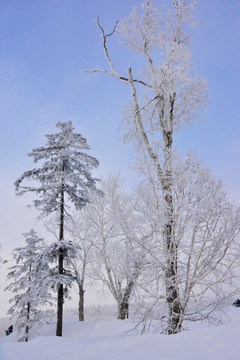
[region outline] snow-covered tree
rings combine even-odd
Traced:
[[[178,297],[181,311],[179,324],[181,328],[185,320],[207,320],[211,322],[221,321],[224,305],[231,303],[234,298],[238,296],[240,283],[239,269],[240,253],[239,249],[240,233],[240,208],[231,203],[228,199],[225,188],[219,179],[213,176],[208,169],[202,167],[198,159],[190,153],[184,161],[178,158],[174,159],[173,182],[173,236],[178,252],[177,264],[178,274],[177,280],[178,290]],[[158,218],[158,214],[164,214],[164,203],[160,193],[157,198],[157,189],[153,190],[152,184],[143,183],[138,188],[138,200],[135,204],[136,211],[142,214],[149,229],[152,229],[152,237],[149,237],[147,242],[142,239],[142,243],[139,243],[147,254],[149,265],[141,279],[141,289],[136,300],[136,318],[139,324],[143,325],[143,331],[152,319],[156,319],[156,312],[166,321],[164,303],[166,299],[164,279],[165,261],[163,244],[159,243],[159,237],[164,227],[164,221]],[[162,322],[163,327],[159,326],[162,330],[166,330],[166,324]]]
[[[179,297],[178,278],[178,241],[173,235],[173,219],[174,215],[173,192],[173,163],[172,158],[174,133],[185,125],[189,125],[194,119],[198,119],[205,105],[206,93],[205,81],[193,72],[189,46],[189,36],[185,27],[192,22],[192,11],[195,4],[195,0],[171,0],[171,9],[164,6],[160,9],[156,8],[151,0],[146,0],[141,6],[140,11],[135,6],[129,17],[124,22],[116,23],[111,34],[106,34],[98,19],[97,22],[102,34],[104,51],[110,69],[94,69],[90,72],[101,72],[115,77],[129,85],[132,101],[124,118],[123,125],[123,136],[125,140],[133,143],[136,148],[137,155],[146,159],[151,164],[156,187],[162,195],[164,212],[162,215],[165,223],[162,234],[159,234],[159,240],[163,245],[163,250],[165,255],[164,270],[166,300],[168,305],[168,333],[173,334],[181,330],[181,309]],[[119,72],[113,63],[107,45],[108,38],[118,31],[125,45],[131,49],[137,57],[135,63],[143,64],[144,59],[146,64],[142,66],[139,77],[131,66],[128,66],[126,75]]]
[[[59,286],[61,285],[63,289],[64,298],[68,298],[70,297],[69,293],[73,283],[76,279],[75,275],[69,267],[69,263],[71,263],[77,256],[79,249],[78,245],[73,243],[71,240],[67,240],[63,239],[65,240],[59,241],[59,240],[51,242],[51,244],[46,246],[40,255],[36,259],[36,269],[44,273],[46,275],[39,280],[39,286],[50,289],[55,293],[59,291]],[[64,261],[64,268],[62,274],[59,273],[59,268],[58,264],[59,252],[63,253]]]
[[[85,284],[87,279],[89,279],[89,269],[91,266],[92,257],[91,256],[92,247],[95,242],[96,238],[96,233],[93,228],[93,223],[88,217],[88,212],[87,208],[92,205],[88,205],[83,208],[79,214],[71,219],[67,224],[67,232],[70,236],[72,241],[77,249],[75,257],[69,258],[68,266],[72,270],[76,280],[78,288],[79,299],[78,306],[78,315],[79,321],[84,321],[84,310]]]
[[[69,243],[73,246],[74,255],[72,251],[72,256],[67,256],[66,263],[68,270],[72,272],[72,276],[77,283],[78,289],[79,298],[78,307],[78,313],[79,321],[84,321],[84,297],[86,289],[85,288],[85,283],[88,277],[88,270],[91,265],[91,250],[95,241],[96,234],[93,230],[93,224],[91,219],[89,218],[87,209],[93,205],[89,204],[84,207],[81,211],[76,213],[70,218],[68,218],[65,224],[65,230],[66,238],[71,239]],[[52,218],[51,217],[50,221],[45,222],[46,230],[50,233],[56,238],[58,238],[57,231],[57,224],[56,219]]]
[[[98,166],[98,161],[93,157],[85,152],[90,149],[86,140],[81,134],[75,133],[71,121],[59,122],[55,125],[61,130],[57,134],[46,135],[47,139],[45,146],[33,149],[28,155],[33,158],[34,163],[42,161],[42,165],[38,168],[26,171],[23,174],[15,183],[17,195],[22,195],[28,192],[35,192],[39,198],[33,201],[33,205],[41,211],[40,216],[46,216],[56,212],[59,217],[59,241],[63,245],[59,244],[58,263],[58,280],[63,278],[66,273],[64,270],[64,255],[66,257],[64,241],[64,221],[72,203],[78,211],[89,202],[89,191],[96,190],[95,181],[91,174],[93,169]],[[64,297],[64,287],[60,280],[58,284],[57,321],[56,336],[62,336],[63,303]]]
[[[42,252],[44,248],[43,238],[39,237],[35,231],[31,230],[30,232],[23,234],[25,238],[26,246],[17,248],[13,250],[13,257],[17,264],[9,268],[9,272],[7,278],[13,282],[5,289],[17,294],[10,299],[11,306],[8,312],[11,316],[15,318],[18,332],[21,334],[19,341],[27,341],[32,337],[37,334],[37,330],[44,322],[44,317],[45,313],[42,309],[42,307],[50,303],[51,296],[50,296],[46,287],[39,286],[39,280],[47,275],[41,271],[36,270],[36,259]]]
[[[214,319],[214,310],[220,310],[224,303],[230,304],[239,291],[240,278],[238,269],[240,257],[239,245],[240,237],[240,208],[233,204],[228,198],[226,189],[222,182],[210,173],[209,169],[202,167],[198,159],[189,154],[184,161],[178,162],[175,167],[174,183],[173,190],[174,207],[173,230],[175,240],[179,247],[178,266],[178,275],[179,293],[182,312],[181,317],[181,322],[185,319],[193,320],[200,319]]]
[[[144,258],[137,244],[137,239],[141,234],[140,230],[141,226],[134,214],[134,210],[130,201],[131,196],[124,193],[122,183],[118,174],[101,181],[101,189],[103,193],[103,197],[95,196],[92,200],[92,204],[84,208],[87,213],[88,221],[91,221],[95,239],[93,244],[92,253],[92,261],[90,270],[93,279],[100,281],[107,287],[117,303],[118,309],[118,319],[125,319],[128,315],[129,302],[138,278],[142,270]]]

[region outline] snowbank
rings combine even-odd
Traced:
[[[1,360],[11,360],[16,358],[20,360],[121,360],[194,360],[236,360],[240,358],[240,343],[239,339],[240,317],[240,309],[234,308],[232,311],[232,321],[225,325],[206,327],[196,326],[191,330],[173,336],[159,335],[153,335],[133,336],[126,332],[130,327],[129,321],[113,320],[80,322],[68,320],[64,322],[64,333],[62,338],[54,337],[55,329],[55,325],[53,324],[41,330],[41,335],[28,343],[17,343],[14,333],[8,337],[1,337],[1,350],[2,356]]]

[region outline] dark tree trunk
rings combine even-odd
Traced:
[[[79,308],[78,306],[79,314],[79,321],[84,321],[84,297],[85,289],[84,291],[83,286],[82,284],[78,284],[79,292]]]
[[[122,301],[121,301],[119,310],[118,319],[124,320],[125,319],[129,317],[129,301],[134,284],[133,281],[128,282],[128,283],[123,295]]]
[[[63,307],[64,297],[63,288],[63,284],[60,284],[58,290],[57,311],[57,321],[56,336],[62,336],[62,332],[63,314]],[[61,242],[63,240],[64,236],[64,183],[62,186],[61,196],[60,217],[59,242],[60,241]],[[59,257],[58,261],[59,261],[58,265],[59,271],[59,275],[62,275],[64,270],[63,265],[64,256],[63,253],[63,249],[60,249],[59,253]],[[64,171],[64,165],[62,170]]]
[[[118,316],[118,319],[123,320],[127,319],[129,316],[129,303],[125,301],[123,302],[121,302],[120,307],[120,312]]]
[[[27,325],[25,329],[25,342],[28,342],[29,326]],[[29,322],[30,314],[30,302],[28,302],[27,305],[27,319]]]
[[[168,308],[168,328],[167,330],[168,334],[173,334],[177,333],[182,330],[180,324],[181,320],[181,308],[179,300],[178,288],[177,281],[177,264],[176,253],[177,249],[172,249],[173,245],[170,241],[167,242],[168,250],[168,257],[166,269],[165,273],[166,285],[166,293]],[[170,227],[166,231],[173,230]]]
[[[62,332],[63,314],[63,286],[64,285],[60,284],[58,291],[57,309],[57,321],[56,336],[62,336]]]
[[[31,306],[29,301],[28,300],[27,307],[27,322],[29,321],[30,317],[30,308]],[[25,329],[25,342],[28,342],[29,326],[27,325]],[[29,269],[30,274],[31,274],[32,268],[31,263]],[[31,283],[31,276],[29,276],[29,284]],[[30,287],[29,285],[28,292],[30,293]]]

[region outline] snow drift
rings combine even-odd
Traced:
[[[1,360],[11,360],[16,358],[19,360],[83,360],[144,360],[148,359],[155,360],[235,360],[239,359],[240,353],[239,331],[240,319],[240,309],[234,308],[230,310],[230,318],[228,324],[216,326],[208,326],[205,324],[196,323],[191,329],[178,334],[169,336],[165,335],[134,335],[128,332],[131,327],[130,321],[112,320],[105,320],[80,322],[73,320],[65,320],[64,327],[63,337],[55,337],[55,323],[40,329],[40,336],[27,343],[18,343],[15,332],[6,338],[3,332],[5,327],[10,323],[2,318],[0,327],[1,333]]]

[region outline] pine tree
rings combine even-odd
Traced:
[[[91,175],[92,169],[97,167],[99,163],[94,157],[88,155],[85,151],[90,149],[85,138],[80,134],[75,133],[71,121],[66,122],[59,122],[55,125],[61,130],[57,134],[46,135],[47,139],[46,145],[42,147],[33,149],[28,155],[33,158],[34,162],[43,161],[42,166],[25,172],[15,183],[17,195],[22,195],[28,192],[35,192],[39,198],[33,201],[34,206],[41,211],[41,216],[46,216],[52,213],[58,213],[59,219],[59,241],[63,243],[64,239],[64,220],[69,214],[69,204],[67,200],[74,205],[76,209],[80,209],[89,202],[89,192],[96,189],[95,182],[97,181]],[[57,323],[56,336],[62,336],[63,305],[64,295],[64,290],[62,282],[58,286]],[[59,246],[58,263],[58,273],[60,276],[64,274],[64,250],[62,246]],[[36,182],[35,186],[25,185],[25,181]]]
[[[9,267],[8,279],[13,279],[13,282],[5,289],[17,293],[9,301],[13,304],[9,309],[8,313],[17,319],[16,321],[18,332],[24,331],[24,335],[19,338],[19,341],[28,341],[29,338],[36,334],[36,328],[40,326],[43,321],[44,312],[41,308],[41,305],[46,305],[46,303],[50,303],[49,299],[51,298],[48,293],[46,288],[40,287],[38,285],[38,281],[42,276],[41,272],[37,271],[35,266],[37,257],[43,251],[44,247],[43,239],[39,237],[35,231],[31,230],[30,232],[23,234],[25,238],[26,246],[17,248],[13,250],[13,256],[17,264],[10,268]]]

